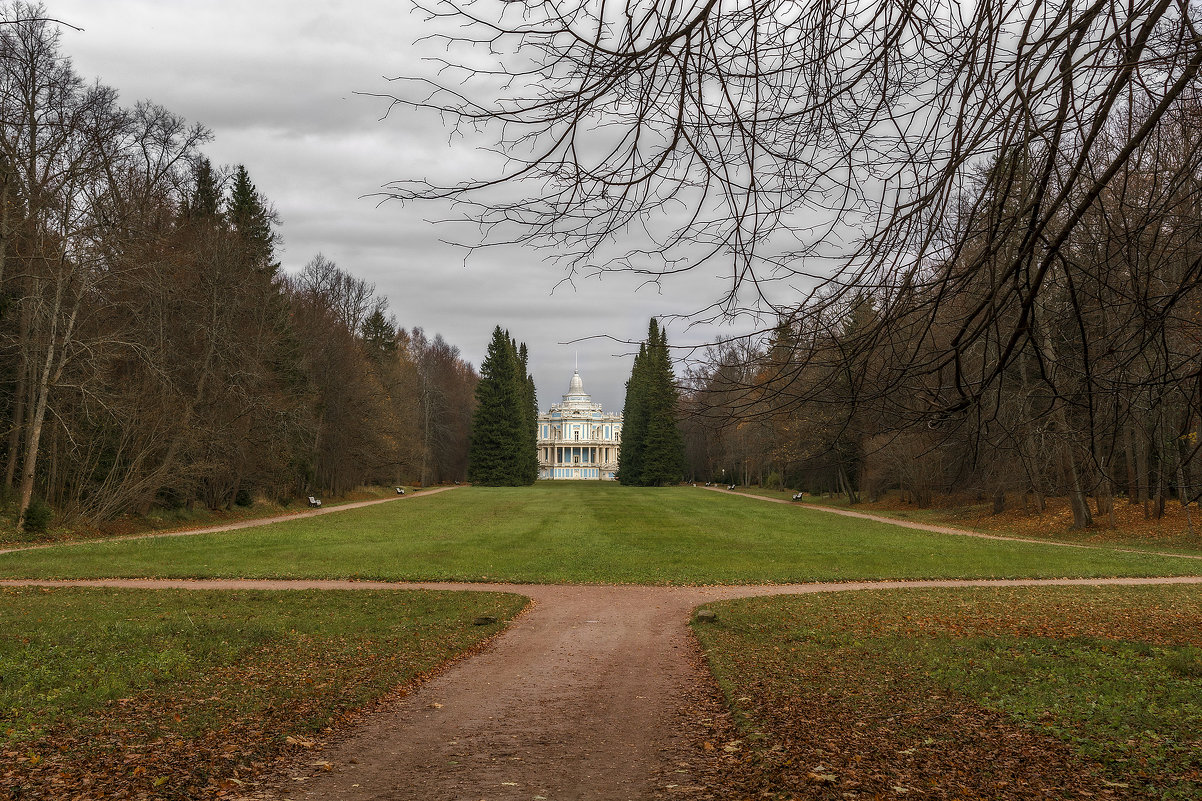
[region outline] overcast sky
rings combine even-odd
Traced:
[[[464,252],[439,241],[452,233],[426,221],[441,212],[433,207],[382,204],[366,197],[390,180],[425,176],[430,165],[462,167],[466,171],[484,163],[470,148],[453,148],[437,121],[401,112],[381,121],[383,103],[354,92],[389,92],[386,76],[423,74],[422,49],[413,45],[424,29],[404,0],[360,0],[345,3],[292,0],[46,0],[50,14],[84,30],[64,32],[63,45],[81,75],[115,87],[126,105],[146,98],[211,129],[215,140],[204,149],[215,165],[244,164],[258,188],[281,214],[284,268],[293,272],[320,251],[348,272],[375,284],[378,293],[387,296],[399,324],[441,334],[478,367],[494,325],[499,323],[529,345],[541,408],[558,401],[568,386],[577,352],[586,389],[609,410],[620,410],[632,359],[627,346],[602,338],[560,345],[576,336],[605,335],[621,340],[642,339],[649,316],[691,312],[713,300],[723,289],[718,277],[694,274],[661,289],[639,286],[634,278],[614,274],[555,288],[562,274],[530,250],[510,249],[474,253],[465,265]],[[668,334],[673,345],[704,341],[715,334],[671,323]]]

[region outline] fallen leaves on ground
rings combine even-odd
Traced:
[[[293,631],[273,632],[261,619],[255,623],[261,642],[228,664],[197,664],[179,679],[113,699],[77,717],[61,709],[57,721],[31,735],[0,731],[0,801],[116,799],[222,799],[242,796],[264,776],[285,765],[300,764],[309,772],[327,772],[337,767],[320,756],[323,739],[358,719],[365,707],[435,673],[451,659],[476,651],[500,626],[487,628],[470,625],[471,617],[484,609],[505,620],[524,606],[524,599],[509,595],[432,593],[361,593],[329,596],[341,605],[324,609],[320,592],[268,595],[309,618],[335,611],[349,620],[354,609],[366,616],[349,621],[347,630],[325,636]],[[191,616],[206,636],[222,636],[225,617],[206,617],[194,606]],[[56,589],[50,595],[93,593],[97,591]],[[105,648],[103,632],[97,631],[94,647]],[[176,592],[136,590],[126,595]],[[20,601],[20,592],[11,590],[9,601]],[[256,594],[229,592],[225,598]]]
[[[1202,546],[1202,512],[1194,505],[1188,510],[1175,500],[1167,502],[1160,517],[1155,517],[1155,504],[1132,504],[1121,498],[1116,498],[1113,507],[1113,526],[1109,514],[1098,514],[1094,507],[1094,524],[1083,530],[1073,529],[1073,514],[1067,499],[1058,497],[1045,498],[1043,511],[1039,510],[1031,497],[1026,502],[1014,495],[1008,496],[1008,507],[1001,513],[993,513],[991,504],[960,495],[938,496],[932,509],[922,510],[893,493],[875,502],[864,502],[848,508],[861,512],[900,516],[907,519],[954,527],[966,527],[1020,538],[1070,540],[1093,544],[1135,544],[1196,550]]]
[[[1126,597],[1119,591],[974,591],[949,593],[939,603],[905,603],[919,596],[885,592],[860,595],[855,599],[756,599],[726,606],[720,624],[697,628],[727,696],[697,697],[687,712],[693,725],[673,769],[688,780],[664,778],[658,797],[733,801],[737,799],[980,799],[1091,798],[1202,797],[1202,764],[1187,752],[1202,749],[1202,740],[1175,745],[1185,752],[1153,765],[1138,748],[1132,761],[1105,764],[1086,758],[1074,743],[1052,735],[1051,720],[1032,726],[943,685],[918,664],[909,664],[874,644],[874,639],[979,638],[990,635],[1049,638],[1112,637],[1189,646],[1202,642],[1202,612],[1197,602],[1176,607],[1166,595],[1163,603],[1146,593]],[[713,743],[741,741],[739,749],[714,748]]]

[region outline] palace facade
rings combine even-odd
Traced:
[[[539,477],[543,479],[576,480],[614,480],[617,472],[622,423],[622,414],[604,413],[601,404],[595,404],[584,390],[581,378],[576,370],[571,380],[568,394],[562,396],[563,402],[551,406],[549,411],[538,417],[537,445],[539,458]]]

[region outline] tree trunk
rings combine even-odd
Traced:
[[[1187,531],[1192,538],[1195,534],[1192,523],[1192,518],[1190,510],[1190,501],[1188,489],[1186,482],[1183,464],[1183,460],[1178,459],[1177,468],[1178,493],[1180,502],[1185,510],[1187,525]]]
[[[844,465],[840,462],[838,466],[837,477],[842,491],[846,493],[850,504],[858,504],[860,500],[856,492],[851,485]]]
[[[1138,484],[1138,472],[1136,464],[1135,441],[1132,424],[1124,425],[1125,455],[1127,478],[1126,485],[1129,504],[1135,505],[1140,503]]]
[[[30,426],[26,439],[25,454],[21,477],[18,518],[18,526],[23,525],[25,516],[32,498],[41,435],[51,389],[60,377],[66,362],[67,348],[71,341],[79,305],[78,298],[65,325],[60,343],[58,335],[58,319],[63,306],[66,278],[61,276],[57,281],[54,304],[51,310],[49,337],[42,369],[36,388],[36,401]]]
[[[1100,467],[1101,475],[1095,495],[1095,503],[1097,511],[1099,517],[1106,516],[1110,529],[1116,528],[1116,521],[1114,509],[1114,483],[1110,474],[1113,458],[1113,453],[1105,459]]]
[[[32,390],[32,384],[29,380],[30,365],[29,352],[30,347],[29,334],[31,323],[31,300],[27,298],[21,302],[21,313],[19,317],[17,374],[14,395],[14,408],[11,427],[8,436],[8,451],[5,478],[5,488],[11,490],[14,485],[21,450],[22,434],[26,427],[27,410],[30,406],[28,400]]]
[[[1083,529],[1092,524],[1092,516],[1090,512],[1087,497],[1082,488],[1079,471],[1068,447],[1064,445],[1062,458],[1064,463],[1066,477],[1068,481],[1068,493],[1070,505],[1073,513],[1073,529]]]
[[[1150,496],[1149,489],[1149,451],[1150,445],[1146,437],[1136,439],[1135,448],[1136,474],[1136,487],[1137,503],[1142,504],[1144,508],[1144,516],[1146,520],[1149,516],[1148,501]]]
[[[1165,454],[1161,453],[1157,463],[1157,480],[1155,492],[1153,499],[1152,515],[1154,519],[1159,520],[1163,518],[1165,506]]]

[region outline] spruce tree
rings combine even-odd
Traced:
[[[523,462],[525,466],[525,476],[530,484],[538,479],[537,428],[538,409],[534,381],[529,371],[529,358],[526,343],[521,343],[517,357],[520,365],[521,395],[523,404],[524,428],[527,435],[523,445]]]
[[[684,464],[683,440],[677,421],[678,394],[675,388],[665,333],[654,318],[650,321],[647,341],[641,345],[627,386],[621,446],[619,453],[619,482],[633,486],[657,486],[677,483],[683,474]]]
[[[210,160],[202,157],[196,164],[194,171],[194,188],[188,200],[186,212],[187,216],[193,220],[215,221],[219,218],[221,193]]]
[[[380,362],[394,354],[397,348],[396,337],[396,328],[393,322],[385,313],[383,307],[377,307],[367,317],[362,324],[362,336],[365,349],[370,358],[375,361]]]
[[[647,345],[643,342],[635,359],[631,374],[626,385],[626,395],[624,404],[622,437],[619,452],[619,483],[630,486],[641,486],[643,454],[647,429],[646,382]],[[653,331],[657,323],[653,318],[651,324]]]
[[[675,386],[665,331],[653,329],[649,338],[645,370],[645,385],[646,431],[642,453],[640,484],[646,486],[660,486],[674,484],[680,481],[684,470],[684,453],[683,440],[677,418],[679,397]]]
[[[241,240],[247,262],[255,270],[274,277],[280,267],[274,256],[274,249],[277,239],[273,226],[275,215],[270,209],[251,181],[244,166],[239,165],[236,170],[233,184],[227,206],[226,216],[231,227]]]
[[[533,421],[530,417],[529,377],[525,371],[521,352],[506,331],[496,326],[481,369],[481,377],[476,390],[477,407],[473,419],[469,458],[468,479],[474,483],[493,486],[518,486],[533,483],[537,469]]]

